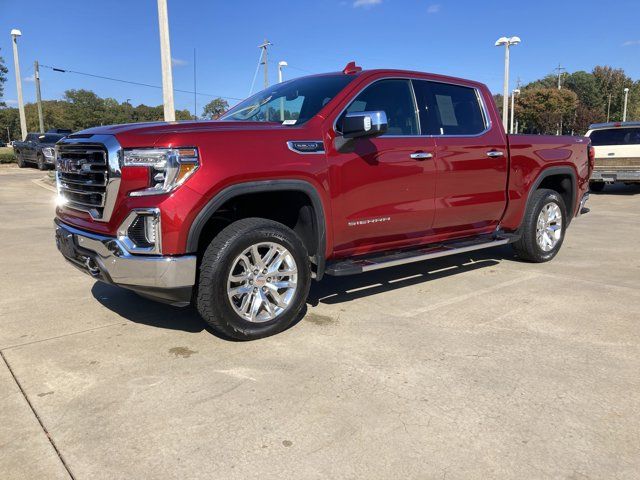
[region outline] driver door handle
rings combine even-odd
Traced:
[[[492,157],[502,157],[504,154],[504,152],[496,150],[491,150],[486,153],[487,156]]]
[[[410,153],[410,158],[416,160],[421,160],[430,159],[434,156],[430,153],[426,152],[415,152],[411,154]]]

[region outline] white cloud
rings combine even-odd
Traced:
[[[172,66],[174,67],[178,67],[185,66],[189,63],[185,60],[173,57],[172,58]]]
[[[31,82],[35,82],[35,74],[33,74],[31,75],[23,78],[23,81],[33,83]]]
[[[382,0],[355,0],[353,4],[353,8],[363,7],[367,8],[372,6],[377,5],[382,3]]]
[[[628,40],[630,41],[626,41],[621,45],[624,47],[629,46],[640,45],[640,40]]]
[[[18,103],[18,101],[14,99],[7,99],[3,101],[8,105],[17,105]]]
[[[428,14],[435,14],[439,12],[440,12],[441,6],[440,4],[432,4],[428,6],[427,11]]]

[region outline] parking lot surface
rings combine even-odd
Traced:
[[[506,247],[352,277],[330,278],[314,285],[305,317],[284,333],[256,342],[228,342],[206,331],[195,311],[157,304],[122,289],[98,283],[66,264],[56,250],[53,237],[54,194],[31,181],[43,177],[41,171],[0,168],[0,413],[0,479],[68,478],[83,479],[147,478],[294,479],[638,479],[640,472],[640,188],[616,186],[590,198],[590,213],[573,221],[559,256],[549,264],[520,264]]]

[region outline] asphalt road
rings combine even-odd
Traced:
[[[538,265],[517,262],[507,247],[343,279],[328,278],[314,287],[306,316],[286,333],[249,343],[223,341],[206,330],[193,309],[177,309],[147,301],[130,292],[95,282],[65,263],[55,248],[52,229],[53,193],[31,182],[43,173],[4,167],[0,168],[0,479],[218,478],[223,479],[638,479],[640,470],[640,187],[615,187],[591,198],[590,213],[573,221],[560,255],[551,263]]]

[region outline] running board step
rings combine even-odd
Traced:
[[[373,256],[338,261],[329,263],[326,268],[325,273],[334,276],[346,276],[391,267],[443,257],[512,243],[518,239],[518,235],[502,234],[495,236],[484,236],[432,245],[418,249],[396,251],[375,257]]]

